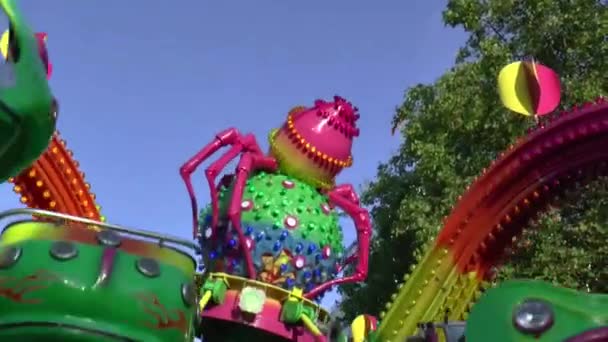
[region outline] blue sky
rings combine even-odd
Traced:
[[[343,172],[338,180],[359,185],[375,176],[378,163],[387,160],[399,145],[399,137],[390,135],[390,120],[407,87],[420,82],[432,82],[452,65],[457,49],[465,41],[463,32],[443,27],[441,15],[445,0],[407,1],[402,0],[216,1],[190,0],[171,1],[115,0],[93,1],[58,0],[48,1],[20,0],[20,5],[35,30],[49,33],[48,45],[55,72],[51,84],[60,103],[59,129],[77,158],[110,222],[189,237],[191,230],[189,201],[178,171],[180,165],[211,140],[216,132],[232,126],[255,134],[265,151],[267,132],[284,121],[287,111],[296,105],[310,105],[317,98],[331,98],[335,93],[344,96],[361,109],[361,135],[354,145],[355,166]],[[0,186],[0,209],[18,206],[18,200],[7,184]],[[207,203],[208,193],[202,170],[194,177],[200,203]],[[345,222],[346,238],[353,239],[352,224]],[[324,303],[331,305],[336,296],[328,296]]]

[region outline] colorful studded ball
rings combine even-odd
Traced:
[[[246,237],[246,244],[252,256],[257,273],[257,280],[288,289],[295,286],[307,291],[318,285],[336,277],[343,259],[342,231],[338,221],[338,215],[328,204],[327,198],[310,185],[280,174],[273,174],[261,172],[250,177],[247,182],[241,205],[241,224]],[[220,191],[220,223],[216,234],[211,234],[211,209],[207,208],[201,212],[200,234],[208,265],[208,270],[212,272],[222,272],[245,277],[244,259],[239,251],[236,232],[228,227],[226,213],[232,190],[231,186]]]

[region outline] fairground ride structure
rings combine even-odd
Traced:
[[[100,214],[100,208],[95,201],[95,195],[91,191],[91,185],[86,182],[84,173],[80,171],[78,162],[73,157],[73,153],[67,148],[66,143],[61,137],[59,132],[55,132],[48,148],[33,165],[22,172],[17,176],[8,180],[14,184],[13,191],[19,195],[21,203],[30,208],[47,210],[104,222],[105,218]]]
[[[608,149],[602,147],[608,145],[608,103],[604,98],[555,115],[549,122],[542,124],[512,145],[493,162],[471,185],[459,199],[452,212],[445,220],[444,226],[435,240],[430,242],[423,257],[410,273],[404,276],[404,283],[398,286],[399,290],[386,305],[386,311],[381,313],[376,337],[383,342],[403,341],[409,336],[414,335],[420,322],[462,321],[467,319],[469,311],[487,286],[491,284],[496,271],[502,264],[522,232],[551,204],[556,204],[564,192],[608,174]]]
[[[454,207],[437,239],[430,244],[425,255],[404,281],[381,316],[376,336],[378,341],[402,341],[415,334],[419,322],[441,322],[447,317],[450,321],[466,320],[470,309],[484,290],[492,281],[494,273],[523,230],[565,191],[608,173],[608,151],[597,147],[608,144],[608,103],[601,98],[596,103],[574,108],[558,115],[516,142],[473,182]],[[66,144],[56,132],[47,151],[29,168],[11,180],[23,204],[31,208],[44,209],[97,220],[103,220],[90,188]]]
[[[312,301],[332,286],[366,279],[371,226],[368,215],[350,184],[335,185],[336,174],[352,164],[352,139],[358,135],[356,108],[338,96],[333,102],[317,101],[313,107],[292,109],[284,125],[270,134],[271,153],[265,156],[252,135],[242,135],[232,128],[219,134],[180,169],[193,203],[193,232],[214,263],[203,284],[195,284],[197,262],[188,251],[171,248],[166,243],[178,244],[202,255],[202,247],[192,242],[141,230],[106,224],[83,173],[55,129],[57,106],[47,82],[51,69],[42,34],[34,39],[12,0],[0,0],[0,5],[11,21],[7,37],[0,40],[2,54],[16,70],[15,84],[9,85],[1,103],[5,121],[0,147],[5,175],[15,174],[44,151],[32,165],[10,180],[22,203],[31,209],[0,212],[0,220],[21,215],[30,218],[5,225],[0,240],[0,295],[2,299],[0,340],[48,338],[51,333],[58,340],[75,340],[75,335],[89,340],[168,341],[191,341],[202,334],[207,341],[235,340],[270,341],[268,333],[281,340],[326,342],[328,313]],[[402,341],[413,336],[420,322],[463,321],[518,236],[562,191],[608,173],[608,132],[608,104],[602,100],[570,111],[519,140],[476,179],[446,219],[444,227],[387,308],[375,333],[376,320],[363,314],[353,322],[353,340],[358,341]],[[498,81],[512,90],[502,101],[519,96],[528,75],[537,78],[527,90],[536,101],[535,114],[549,113],[559,99],[559,86],[551,91],[540,91],[540,85],[556,85],[557,76],[547,68],[533,63],[515,62],[503,70],[516,71],[529,64],[528,73],[502,71]],[[199,164],[226,144],[232,147],[206,170],[213,201],[201,221],[189,177]],[[355,254],[344,259],[342,237],[334,207],[352,216],[357,232],[358,246]],[[213,184],[221,169],[243,151],[232,183]],[[581,322],[576,341],[598,340],[588,336],[598,333]],[[485,331],[474,321],[467,329],[483,339],[497,331]],[[512,304],[519,299],[507,286],[493,298],[511,297]],[[483,318],[493,302],[484,298],[476,316]],[[338,276],[344,265],[355,264],[354,274]],[[606,300],[588,296],[578,307]],[[606,324],[591,313],[585,323]],[[537,286],[536,293],[557,293],[554,289]],[[603,342],[608,335],[608,327],[600,327]],[[227,217],[219,221],[222,206]],[[514,111],[516,100],[506,107]],[[87,267],[95,261],[100,267]],[[530,115],[523,107],[518,112]]]

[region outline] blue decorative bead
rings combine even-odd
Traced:
[[[322,255],[318,254],[315,256],[315,258],[316,262],[320,262],[322,258]]]
[[[281,234],[280,236],[280,240],[282,241],[286,239],[287,238],[289,234],[288,231],[284,230]]]
[[[204,221],[206,225],[210,224],[212,219],[212,215],[206,215]]]
[[[285,272],[287,269],[287,265],[285,264],[281,264],[280,269],[281,272]]]
[[[265,235],[263,231],[261,232],[260,232],[256,235],[256,239],[257,241],[261,240],[264,236]]]
[[[289,288],[293,287],[295,282],[294,279],[290,278],[287,278],[286,283],[285,283],[288,288]]]
[[[303,275],[305,279],[306,278],[310,278],[311,276],[311,272],[309,271],[305,271]]]
[[[217,257],[217,253],[214,251],[213,251],[209,253],[209,258],[211,259],[215,259]]]
[[[311,254],[315,251],[316,247],[314,244],[310,244],[307,251],[309,253],[307,254]]]
[[[237,243],[235,239],[231,239],[228,244],[231,247],[235,247]]]
[[[245,231],[245,235],[249,236],[250,235],[252,234],[253,230],[254,229],[250,226],[247,226]]]
[[[320,276],[321,272],[319,269],[315,269],[314,272],[314,274],[316,277]]]
[[[278,241],[276,241],[273,246],[273,250],[276,251],[278,251],[281,247],[281,243]]]
[[[302,251],[303,247],[304,246],[300,243],[299,242],[296,246],[295,250],[298,254],[299,253]]]

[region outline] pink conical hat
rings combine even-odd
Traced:
[[[278,146],[279,150],[287,150],[285,144],[288,140],[291,147],[288,151],[299,153],[304,157],[311,160],[318,172],[307,170],[325,179],[317,179],[326,184],[332,183],[336,175],[344,168],[352,165],[353,159],[351,154],[353,138],[360,134],[355,122],[359,119],[358,109],[349,102],[339,96],[335,96],[333,103],[322,100],[317,100],[312,108],[298,107],[289,113],[287,120],[276,134],[277,137],[284,137],[288,139],[278,139],[284,147]],[[291,154],[288,157],[295,162],[298,157]],[[319,173],[325,174],[322,177]]]
[[[339,96],[334,96],[334,102],[328,102],[321,100],[315,101],[314,107],[297,112],[290,115],[284,128],[291,137],[296,138],[294,142],[304,146],[303,152],[307,152],[312,157],[318,157],[324,160],[330,160],[339,167],[349,167],[352,163],[351,151],[353,138],[359,135],[359,129],[355,126],[359,116],[355,107]]]

